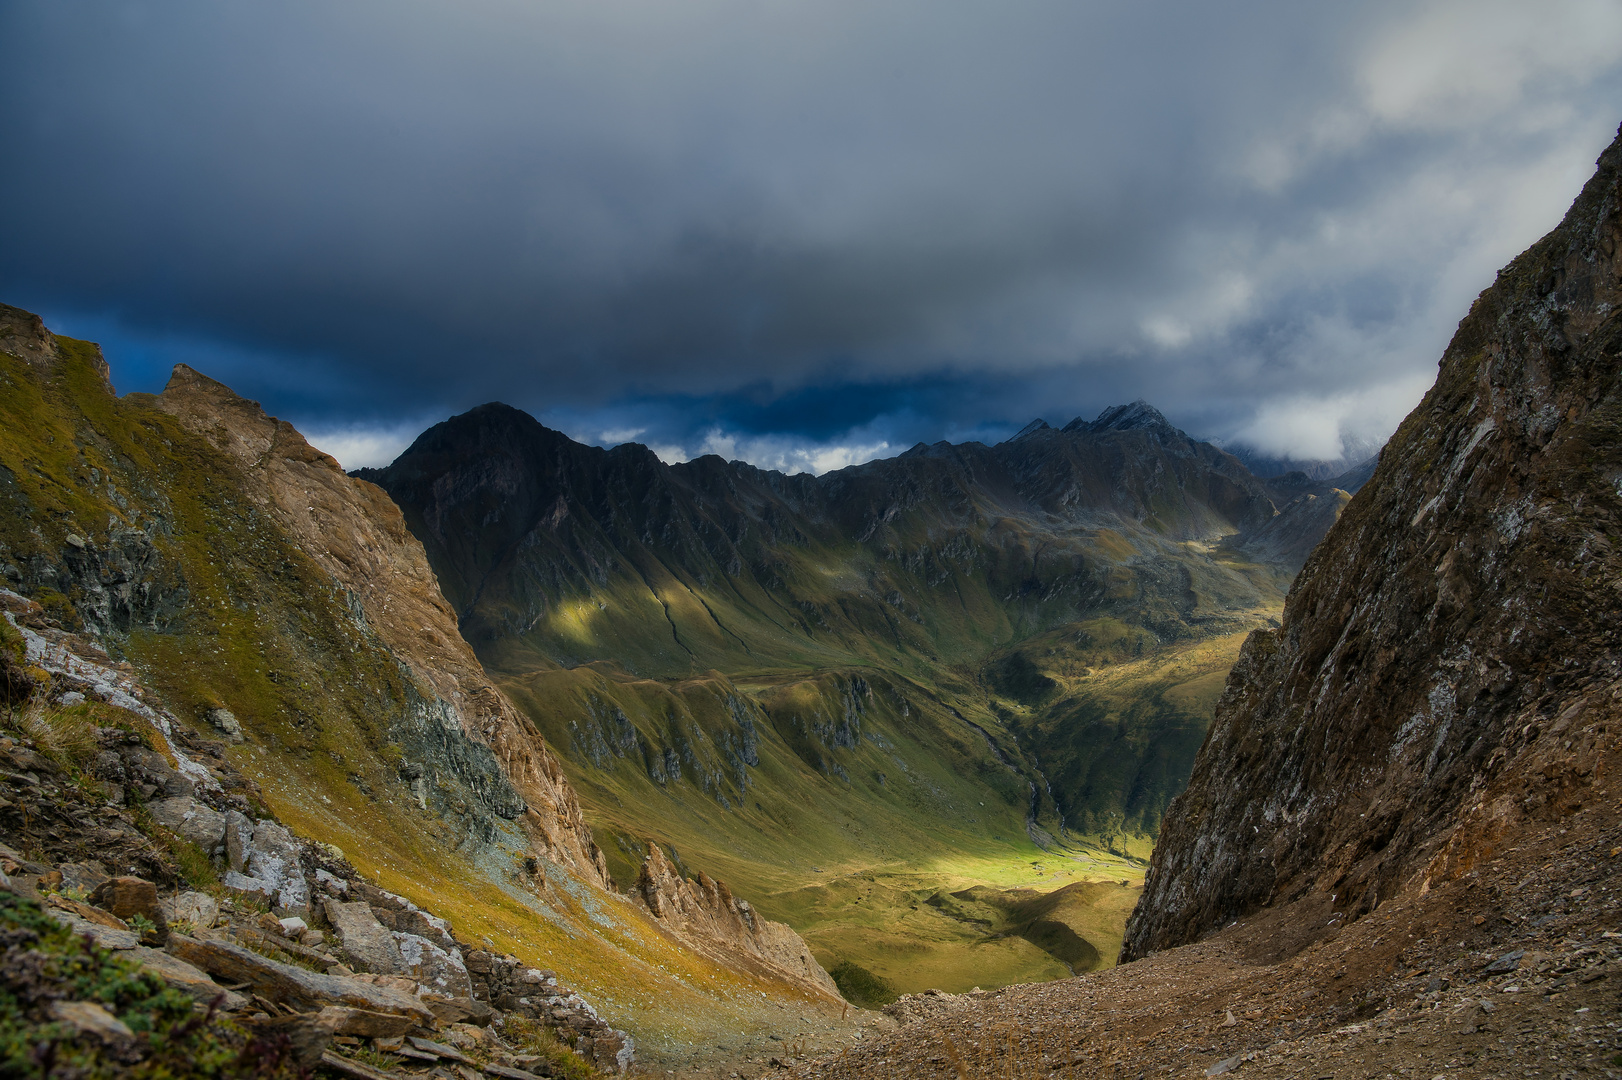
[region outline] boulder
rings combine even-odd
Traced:
[[[136,949],[140,943],[137,935],[133,931],[117,929],[91,922],[64,911],[49,909],[47,913],[66,925],[76,934],[89,936],[99,947],[114,951],[124,951]]]
[[[133,1039],[133,1031],[99,1004],[85,1001],[55,1001],[50,1003],[49,1014],[53,1020],[68,1025],[81,1034],[94,1036],[106,1042],[121,1043]]]
[[[369,905],[362,901],[344,902],[329,898],[323,901],[323,910],[340,941],[343,953],[356,970],[384,974],[401,974],[406,967],[394,934],[380,923]]]
[[[88,895],[111,877],[103,865],[95,860],[86,862],[62,864],[58,869],[63,878],[61,886],[64,890],[77,889]]]
[[[160,944],[168,937],[167,920],[160,905],[156,887],[152,882],[134,876],[118,876],[110,879],[97,888],[90,896],[91,903],[126,922],[138,917],[145,919],[154,927],[153,935]]]
[[[237,811],[225,813],[224,839],[229,870],[222,881],[227,887],[243,894],[263,893],[274,908],[291,913],[306,911],[311,897],[309,886],[300,866],[300,844],[286,827],[268,820],[254,822]]]
[[[487,1003],[464,997],[447,997],[430,992],[419,995],[421,999],[435,1014],[442,1024],[453,1025],[486,1027],[495,1019],[495,1012]]]
[[[253,821],[240,811],[230,810],[225,813],[226,823],[225,837],[227,869],[240,874],[245,871],[248,851],[251,842],[254,826]]]
[[[206,973],[195,966],[165,952],[139,946],[130,955],[146,970],[162,978],[167,985],[186,994],[205,1006],[219,999],[221,1011],[233,1012],[241,1009],[248,1003],[248,999],[215,983]]]
[[[65,912],[81,920],[113,929],[128,930],[129,926],[121,919],[102,909],[86,903],[72,899],[59,893],[50,893],[45,901],[47,907]]]
[[[391,988],[420,999],[421,986],[416,980],[408,976],[371,973],[357,973],[350,976],[352,980],[377,986]]]
[[[355,979],[317,973],[269,959],[240,946],[226,942],[204,941],[173,933],[166,951],[227,982],[248,984],[253,993],[301,1011],[315,1011],[332,1004],[409,1017],[422,1026],[433,1028],[437,1022],[431,1010],[414,996],[388,986],[375,985]]]
[[[224,840],[226,825],[226,816],[191,797],[180,796],[163,799],[147,804],[148,811],[159,824],[212,855]]]
[[[417,908],[413,907],[408,910],[397,914],[394,921],[394,929],[429,940],[442,949],[448,951],[456,950],[449,923]]]
[[[426,938],[413,934],[395,931],[393,936],[403,963],[403,971],[430,990],[451,997],[471,998],[472,986],[468,971],[459,953],[443,949]]]
[[[207,712],[206,719],[215,728],[223,734],[231,744],[240,744],[245,740],[240,722],[230,710],[223,708],[214,708]]]
[[[257,1018],[248,1021],[247,1025],[256,1037],[270,1036],[277,1041],[285,1039],[285,1044],[301,1075],[307,1075],[321,1062],[334,1033],[320,1022],[319,1015],[295,1015]]]
[[[220,879],[222,886],[231,893],[243,899],[268,905],[272,903],[272,895],[266,882],[236,871],[227,871]]]
[[[211,928],[219,919],[219,904],[213,897],[201,892],[190,891],[160,901],[160,905],[170,922],[185,922],[199,930]]]
[[[416,1021],[408,1016],[378,1012],[346,1006],[326,1006],[319,1013],[316,1021],[334,1034],[367,1038],[387,1038],[403,1036],[415,1026]]]

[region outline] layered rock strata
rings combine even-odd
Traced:
[[[686,879],[666,857],[658,842],[648,839],[635,893],[664,930],[693,949],[709,954],[724,965],[812,987],[840,1002],[840,992],[797,933],[785,924],[765,919],[745,900],[733,896],[728,886],[700,871],[696,879]]]
[[[399,735],[409,754],[402,766],[424,799],[429,778],[424,775],[441,757],[478,751],[438,731],[445,726],[494,751],[500,767],[484,769],[491,790],[481,793],[504,817],[513,813],[503,805],[507,783],[522,801],[522,820],[528,833],[551,859],[568,865],[598,886],[608,884],[606,865],[581,814],[577,798],[539,734],[490,683],[460,633],[419,542],[407,529],[396,505],[374,485],[348,477],[331,457],[313,448],[290,424],[267,416],[259,406],[184,365],[178,365],[157,404],[233,460],[244,471],[242,488],[256,498],[288,536],[348,593],[355,614],[408,670],[423,699]],[[479,762],[461,772],[477,779]]]
[[[1253,633],[1231,675],[1186,793],[1172,804],[1123,948],[1123,960],[1186,942],[1260,907],[1318,895],[1354,916],[1403,891],[1423,892],[1513,848],[1524,829],[1564,817],[1607,794],[1601,761],[1618,743],[1622,640],[1622,367],[1622,145],[1614,142],[1561,225],[1504,269],[1470,309],[1443,357],[1436,385],[1390,440],[1372,477],[1313,553],[1290,593],[1280,629]]]

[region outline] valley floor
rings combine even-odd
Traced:
[[[1614,804],[1601,796],[1600,805],[1546,828],[1473,873],[1419,895],[1401,895],[1344,928],[1326,896],[1307,899],[1228,928],[1210,939],[1089,976],[977,994],[911,996],[887,1009],[899,1026],[861,1038],[838,1053],[797,1061],[794,1075],[810,1078],[885,1077],[1059,1077],[1248,1076],[1296,1080],[1373,1077],[1622,1076],[1622,834]]]

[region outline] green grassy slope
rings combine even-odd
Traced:
[[[92,632],[117,659],[128,660],[182,721],[202,727],[207,709],[229,707],[242,723],[248,741],[229,750],[233,763],[260,784],[267,807],[295,830],[339,845],[356,867],[383,885],[451,919],[461,935],[567,974],[609,1020],[655,1051],[779,1025],[785,1009],[815,1008],[785,989],[721,967],[662,937],[624,898],[605,895],[555,872],[540,891],[514,885],[500,861],[520,857],[524,840],[499,812],[502,790],[494,759],[467,752],[480,775],[441,774],[424,810],[400,774],[401,738],[426,693],[353,611],[345,594],[269,520],[231,459],[140,395],[114,396],[95,345],[55,337],[58,355],[42,368],[0,350],[0,571],[6,585],[39,600],[66,627]]]
[[[1031,863],[1064,861],[1072,872],[1117,881],[1147,854],[1161,813],[1183,783],[1243,633],[1276,615],[1289,572],[1214,540],[1271,519],[1272,503],[1238,463],[1159,422],[1149,428],[1049,431],[999,447],[936,447],[820,478],[782,476],[711,458],[667,468],[642,447],[585,448],[504,406],[486,406],[429,431],[389,469],[365,474],[393,494],[424,545],[483,662],[558,750],[618,878],[631,881],[650,837],[803,932],[827,967],[848,960],[903,987],[987,985],[1064,973],[1068,946],[1054,936],[991,935],[926,899],[978,887],[1042,887]],[[1124,908],[1108,927],[1082,918],[1079,900],[1062,908],[1091,932],[1100,962],[1112,962]]]

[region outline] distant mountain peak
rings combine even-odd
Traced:
[[[1140,398],[1128,404],[1106,408],[1091,425],[1092,429],[1098,431],[1172,427],[1163,414]]]
[[[1095,420],[1090,421],[1078,416],[1063,427],[1063,432],[1070,433],[1141,430],[1157,430],[1172,432],[1178,431],[1158,410],[1140,398],[1128,404],[1112,406],[1103,410]]]
[[[1018,440],[1045,430],[1052,430],[1051,427],[1045,420],[1039,418],[1032,421],[1015,434],[1010,441]]]

